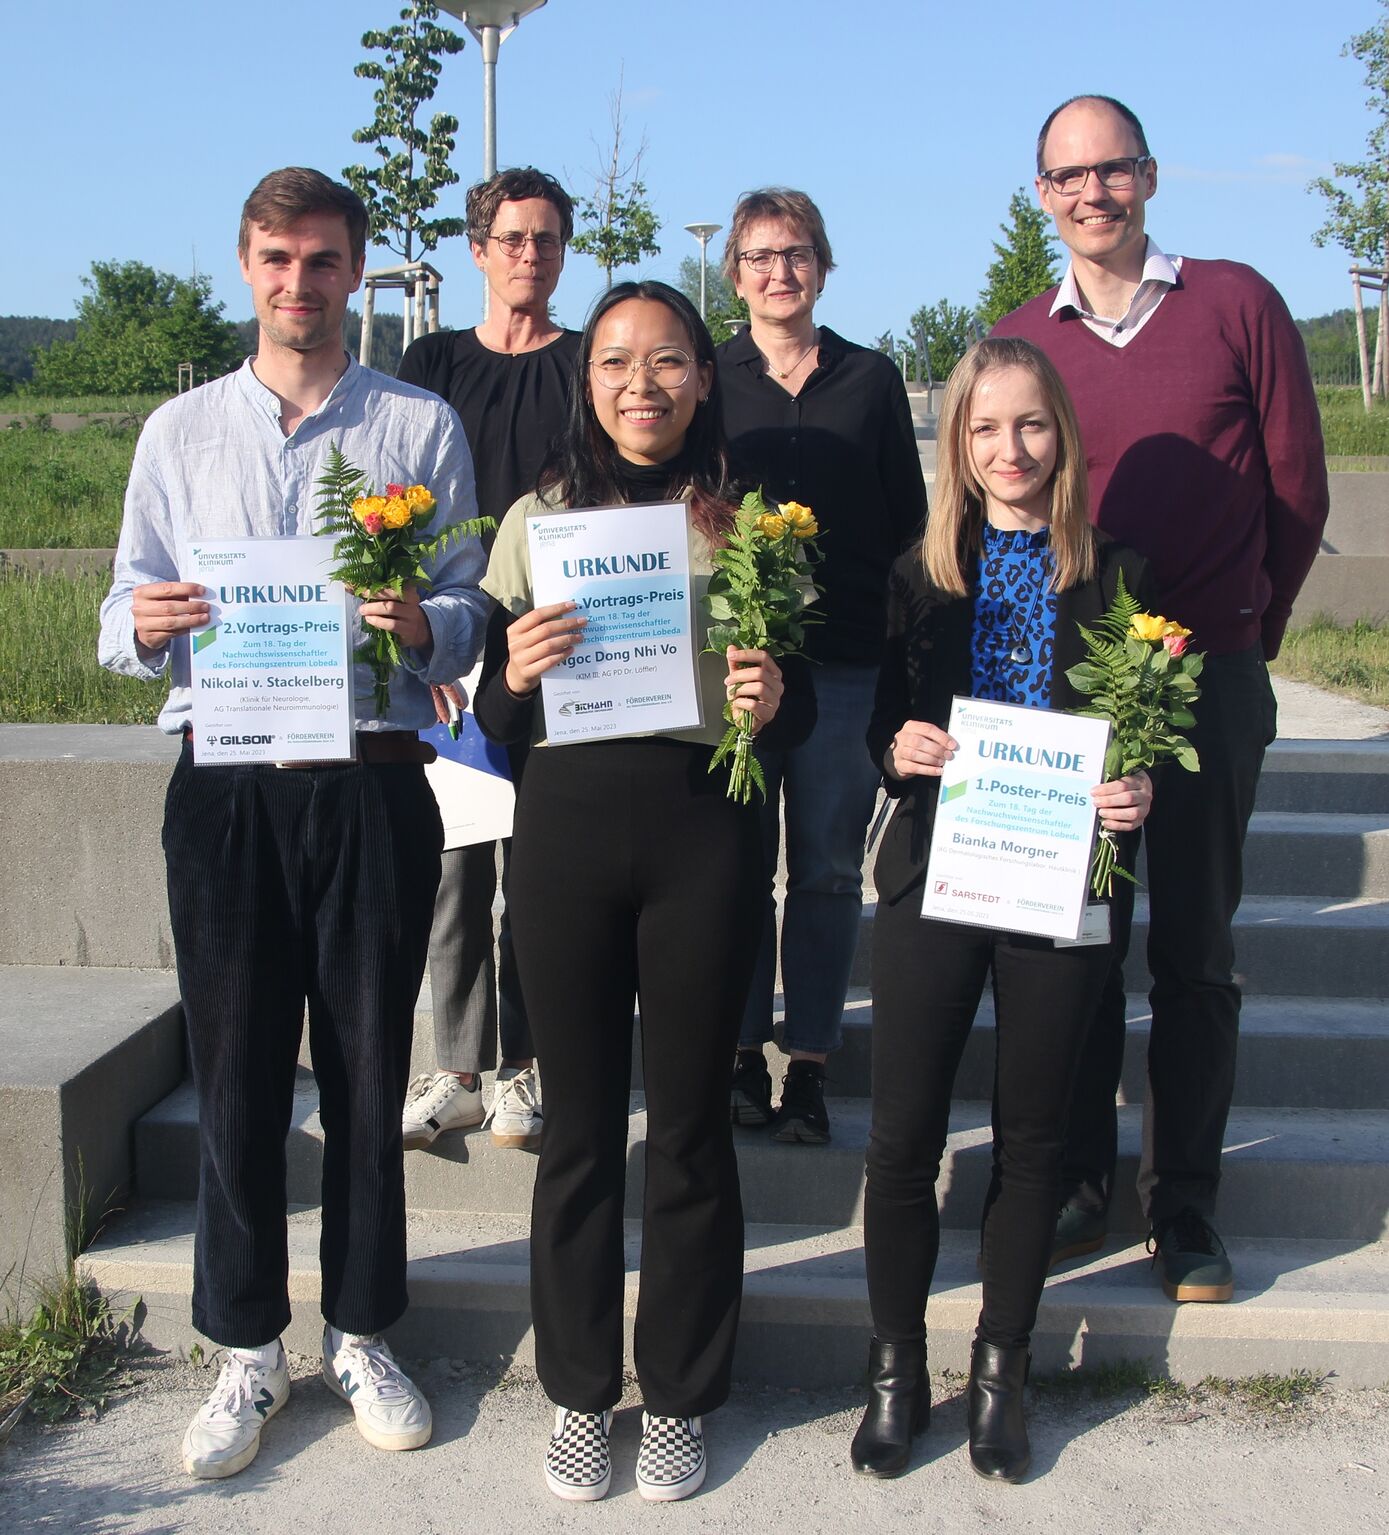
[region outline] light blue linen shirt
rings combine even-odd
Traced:
[[[439,502],[430,532],[478,515],[472,461],[464,431],[454,410],[435,395],[349,361],[348,368],[323,404],[286,436],[280,427],[280,399],[257,379],[249,358],[239,370],[167,402],[151,415],[138,442],[128,486],[111,590],[102,606],[98,653],[101,664],[115,672],[154,681],[169,673],[170,693],[158,719],[161,730],[175,735],[192,719],[188,640],[183,634],[149,659],[137,652],[130,598],[137,585],[178,580],[192,539],[298,536],[315,531],[317,481],[334,442],[379,493],[390,482],[426,484]],[[381,719],[373,707],[371,670],[361,663],[354,668],[358,730],[419,729],[436,723],[428,684],[450,682],[470,671],[483,644],[489,602],[478,586],[487,561],[478,538],[458,542],[424,565],[433,582],[422,602],[434,643],[428,659],[411,650],[392,683],[389,714]],[[362,625],[353,605],[354,645],[361,643]]]

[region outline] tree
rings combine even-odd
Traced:
[[[1327,203],[1327,219],[1311,238],[1319,248],[1333,242],[1354,259],[1384,269],[1389,238],[1389,24],[1383,23],[1351,38],[1342,50],[1342,57],[1351,56],[1364,64],[1369,111],[1377,120],[1367,135],[1367,159],[1360,163],[1334,163],[1334,178],[1319,176],[1308,183],[1308,190],[1318,193]],[[1335,185],[1336,181],[1349,181],[1359,188],[1359,197],[1346,188]],[[1380,0],[1381,9],[1389,12],[1389,0]]]
[[[980,331],[979,318],[966,307],[953,305],[941,298],[933,306],[923,306],[913,313],[907,327],[909,372],[914,370],[917,331],[925,331],[932,380],[936,383],[943,383]]]
[[[396,251],[408,262],[433,251],[442,239],[463,234],[467,221],[456,217],[427,219],[422,216],[437,205],[439,191],[460,181],[449,164],[459,125],[455,116],[435,113],[427,131],[417,125],[419,110],[435,96],[443,56],[457,54],[466,46],[463,37],[437,25],[438,7],[432,0],[415,0],[400,12],[401,22],[385,31],[375,30],[363,34],[362,47],[385,52],[384,61],[366,60],[355,67],[356,76],[379,82],[374,95],[377,110],[370,126],[353,132],[353,142],[372,145],[380,163],[370,169],[360,164],[344,168],[343,176],[367,205],[371,241]]]
[[[746,301],[740,297],[724,275],[721,267],[711,263],[706,270],[706,322],[716,345],[733,335],[732,322],[738,320],[745,322],[750,318]],[[698,309],[700,290],[700,259],[694,256],[687,256],[681,261],[675,285]]]
[[[242,355],[236,326],[220,318],[224,305],[211,303],[212,280],[203,276],[181,279],[138,262],[97,261],[82,282],[88,293],[77,304],[76,333],[71,341],[60,340],[34,355],[33,385],[40,392],[66,394],[143,392],[176,388],[180,363],[192,363],[195,379],[219,376],[233,367]]]
[[[646,199],[647,189],[640,176],[640,165],[647,146],[644,139],[634,154],[623,162],[622,76],[610,100],[612,139],[604,169],[594,172],[595,196],[576,200],[581,229],[571,242],[574,251],[592,256],[605,274],[606,286],[611,288],[615,269],[639,263],[643,256],[660,254],[655,237],[660,228],[660,221]]]
[[[1009,222],[999,226],[1004,241],[992,243],[996,258],[988,269],[986,285],[980,295],[978,313],[985,328],[991,328],[1002,317],[1057,283],[1056,255],[1050,233],[1050,222],[1043,210],[1032,201],[1021,186],[1013,195],[1009,204]]]

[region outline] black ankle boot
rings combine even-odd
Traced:
[[[1031,1358],[1026,1347],[1000,1347],[976,1340],[974,1344],[968,1391],[969,1452],[973,1469],[983,1477],[1009,1482],[1020,1481],[1030,1466],[1030,1448],[1023,1413],[1023,1391]]]
[[[851,1445],[851,1464],[856,1471],[884,1479],[900,1475],[908,1463],[912,1438],[927,1429],[930,1410],[930,1388],[926,1370],[926,1342],[890,1343],[874,1339],[869,1344],[869,1404]]]

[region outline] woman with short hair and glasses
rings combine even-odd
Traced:
[[[609,1487],[608,1429],[622,1387],[625,1193],[634,1002],[639,998],[646,1121],[644,1206],[634,1360],[646,1407],[635,1480],[643,1498],[672,1501],[695,1491],[705,1474],[702,1416],[726,1400],[741,1296],[743,1229],[737,1167],[727,1109],[727,1065],[755,956],[763,871],[757,810],[727,797],[727,774],[708,772],[726,701],[753,719],[765,748],[795,741],[813,721],[814,695],[795,661],[783,670],[761,649],[699,656],[703,725],[662,735],[547,745],[540,679],[572,654],[585,621],[571,602],[535,607],[525,520],[587,507],[687,502],[695,651],[701,651],[709,621],[701,600],[733,514],[712,341],[690,301],[662,283],[619,283],[596,303],[581,339],[565,428],[533,494],[517,503],[500,529],[483,586],[497,601],[475,710],[492,739],[533,745],[516,805],[511,882],[512,924],[521,982],[546,1079],[546,1129],[536,1178],[531,1233],[532,1307],[539,1378],[558,1411],[545,1458],[546,1485],[560,1498],[599,1499]]]
[[[924,480],[905,386],[891,358],[844,339],[815,319],[816,303],[834,263],[821,212],[803,191],[771,187],[745,194],[734,209],[723,269],[750,312],[749,327],[717,348],[724,418],[735,477],[741,485],[812,506],[823,534],[823,563],[817,567],[823,622],[806,630],[819,711],[815,730],[801,746],[762,757],[769,789],[762,824],[768,859],[762,947],[739,1035],[730,1106],[733,1122],[750,1128],[771,1124],[776,1140],[823,1144],[831,1137],[824,1097],[825,1061],[841,1042],[842,1015],[859,928],[865,834],[880,778],[861,752],[883,643],[883,597],[889,565],[920,529],[926,510]],[[783,1048],[790,1060],[776,1112],[764,1049],[771,1036],[778,935],[772,893],[784,799],[787,884],[780,945],[784,1000]]]

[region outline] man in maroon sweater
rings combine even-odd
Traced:
[[[1243,844],[1265,748],[1275,735],[1276,711],[1265,662],[1278,651],[1294,598],[1315,556],[1329,507],[1317,406],[1302,341],[1279,294],[1255,270],[1234,262],[1167,257],[1145,233],[1145,205],[1157,190],[1157,168],[1137,117],[1111,98],[1087,96],[1065,102],[1045,122],[1037,144],[1037,191],[1072,259],[1060,285],[1001,319],[994,333],[1031,339],[1049,353],[1076,401],[1087,455],[1093,518],[1105,531],[1149,556],[1164,614],[1194,629],[1193,645],[1208,652],[1193,738],[1201,758],[1200,774],[1165,770],[1147,824],[1152,1024],[1140,1188],[1168,1294],[1174,1300],[1227,1301],[1233,1289],[1231,1262],[1211,1225],[1233,1084],[1240,997],[1233,975],[1232,919],[1241,897]],[[1104,1239],[1116,1150],[1115,1100],[1124,1040],[1124,960],[1133,890],[1121,881],[1113,916],[1116,960],[1077,1082],[1054,1260],[1096,1250]]]

